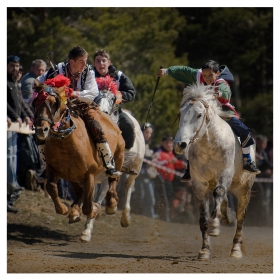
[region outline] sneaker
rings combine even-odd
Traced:
[[[122,176],[122,173],[113,169],[107,169],[105,173],[107,177],[116,178],[120,176],[121,174]]]
[[[10,212],[17,213],[19,210],[12,205],[13,204],[7,203],[7,212]]]
[[[256,166],[255,162],[253,161],[249,163],[246,162],[243,167],[243,169],[246,173],[247,172],[255,174],[260,174],[261,172]]]
[[[183,182],[187,182],[191,180],[190,171],[189,173],[189,169],[188,167],[185,171],[185,172],[180,181]]]

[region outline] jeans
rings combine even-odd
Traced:
[[[18,138],[17,132],[8,131],[7,134],[7,182],[8,182],[14,187],[16,187],[18,185],[17,180],[17,175],[16,177],[17,171],[17,136]]]

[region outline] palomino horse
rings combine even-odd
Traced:
[[[133,122],[135,129],[136,135],[133,147],[129,150],[125,150],[124,157],[124,162],[121,171],[126,174],[125,184],[125,203],[121,219],[121,227],[128,227],[130,223],[131,219],[130,214],[130,204],[131,192],[135,182],[136,178],[140,172],[142,165],[145,152],[145,141],[140,127],[138,122],[129,112],[125,110],[127,114]],[[111,92],[107,92],[104,97],[100,103],[100,110],[108,113],[117,124],[118,121],[118,116],[116,108],[112,101],[113,97]],[[101,184],[100,188],[96,188],[96,192],[94,198],[94,202],[100,205],[104,199],[108,190],[109,186],[104,174],[99,174],[96,179],[96,182],[100,182]],[[91,236],[95,219],[90,219],[88,218],[85,224],[85,228],[80,238],[82,241],[87,242],[91,240]],[[131,174],[129,170],[133,170],[138,174]]]
[[[94,218],[100,214],[100,205],[92,202],[92,197],[94,190],[95,176],[104,172],[105,168],[102,165],[95,146],[90,138],[84,122],[78,115],[68,99],[65,95],[65,87],[54,88],[47,90],[47,85],[35,83],[35,88],[39,95],[32,101],[35,108],[35,126],[36,134],[39,140],[45,140],[45,152],[47,181],[46,188],[54,203],[55,207],[56,213],[64,215],[69,215],[69,223],[79,222],[81,213],[80,207],[83,203],[82,210],[83,214],[89,219]],[[104,128],[104,132],[111,149],[115,161],[116,169],[120,171],[124,158],[124,142],[119,129],[107,114],[100,112],[100,124]],[[57,182],[61,177],[70,182],[73,187],[75,198],[71,207],[61,202],[58,195]],[[106,213],[113,214],[117,206],[118,200],[116,188],[119,178],[108,178],[108,182],[110,187],[106,197]]]
[[[186,88],[183,93],[183,97],[181,102],[179,127],[174,141],[176,153],[181,154],[188,152],[194,194],[199,203],[200,217],[199,223],[202,234],[202,247],[197,257],[202,260],[206,260],[210,258],[211,252],[209,235],[214,236],[219,235],[220,220],[227,224],[236,218],[236,232],[233,241],[233,246],[231,250],[231,256],[237,258],[242,258],[242,230],[247,206],[250,200],[251,188],[254,182],[255,175],[243,171],[243,160],[242,151],[239,139],[233,132],[228,124],[221,118],[229,118],[228,114],[222,111],[220,104],[214,96],[214,90],[206,86],[195,84]],[[238,199],[238,204],[235,218],[228,205],[227,196],[227,191],[231,191]],[[213,193],[214,203],[214,207],[212,211],[211,217],[209,217],[209,206],[207,197],[209,193]],[[255,159],[255,151],[251,148],[251,158]]]

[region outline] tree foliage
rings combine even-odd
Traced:
[[[167,67],[173,65],[188,65],[194,68],[199,68],[204,60],[211,58],[227,65],[240,81],[233,89],[233,103],[238,99],[242,100],[242,106],[237,108],[246,119],[248,126],[255,118],[270,120],[272,109],[272,97],[267,99],[264,107],[261,103],[263,99],[255,96],[272,94],[273,30],[273,8],[268,8],[8,8],[7,34],[8,54],[20,55],[24,70],[28,71],[33,60],[39,58],[46,60],[46,56],[49,51],[54,51],[52,59],[54,64],[67,59],[68,52],[75,45],[82,45],[89,52],[89,63],[92,63],[94,51],[103,48],[110,53],[112,63],[120,70],[130,77],[137,91],[136,101],[126,104],[125,108],[131,110],[141,125],[145,122],[148,110],[151,103],[157,78],[156,73],[160,66]],[[175,134],[178,124],[173,127],[168,126],[176,117],[179,107],[183,87],[181,83],[169,77],[161,77],[152,105],[148,121],[155,125],[155,132],[154,143],[158,143],[163,134]],[[254,104],[254,108],[261,108],[262,115],[252,116],[247,107],[247,103]],[[260,134],[267,130],[268,125],[272,132],[272,120],[263,127],[257,127]],[[257,97],[251,102],[252,97]]]

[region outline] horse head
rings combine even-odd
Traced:
[[[67,101],[66,91],[66,87],[64,86],[58,88],[56,87],[51,87],[44,84],[39,84],[37,80],[35,80],[34,85],[34,95],[32,103],[35,111],[35,119],[34,123],[35,127],[35,132],[39,140],[46,140],[48,137],[51,130],[56,131],[64,127],[69,119],[69,110],[66,105]]]
[[[191,144],[195,142],[204,134],[206,130],[211,117],[210,116],[211,114],[209,108],[210,108],[209,103],[213,102],[213,97],[214,91],[207,86],[197,85],[196,84],[186,88],[184,91],[180,111],[180,119],[179,128],[176,134],[174,141],[174,146],[176,154],[185,154]]]

